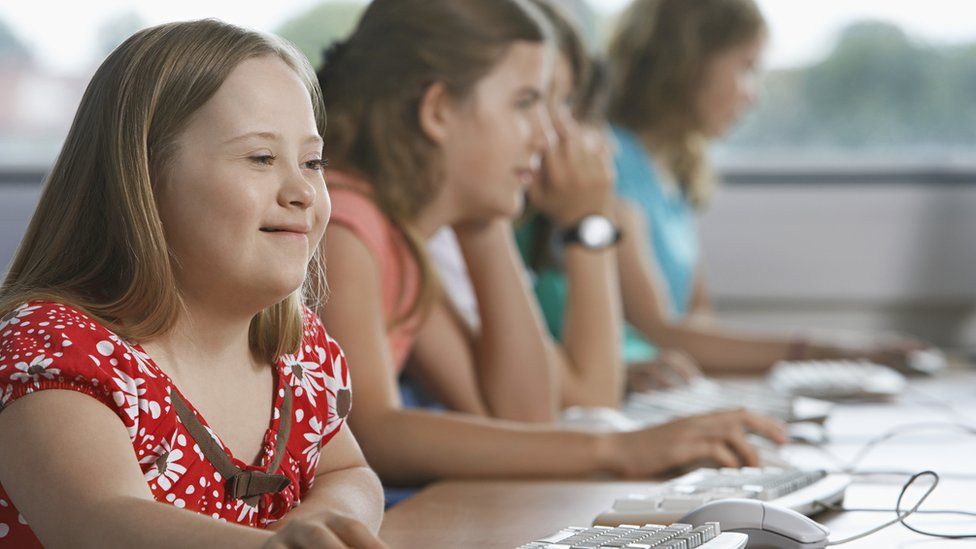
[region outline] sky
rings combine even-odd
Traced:
[[[96,32],[101,22],[114,15],[133,11],[148,24],[207,17],[216,17],[239,25],[266,31],[272,30],[286,20],[316,4],[321,0],[278,0],[260,3],[237,0],[160,0],[136,2],[129,0],[87,0],[76,2],[60,0],[0,0],[0,18],[12,27],[13,31],[37,53],[46,66],[60,73],[83,72],[99,61],[96,57]],[[966,42],[976,42],[976,19],[962,14],[971,0],[758,0],[770,23],[771,40],[766,59],[768,68],[799,66],[815,61],[828,52],[839,30],[850,22],[866,18],[878,19],[896,23],[918,39],[936,44]],[[615,13],[627,4],[629,0],[588,0],[593,7],[605,13]]]

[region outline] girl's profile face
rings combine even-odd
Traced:
[[[521,211],[526,188],[537,180],[542,156],[551,139],[552,129],[546,105],[546,95],[551,79],[552,50],[544,44],[516,41],[490,72],[477,83],[470,96],[459,102],[450,114],[447,126],[448,137],[442,142],[446,184],[457,198],[466,220],[481,220],[498,216],[514,217]]]
[[[735,124],[744,112],[755,102],[758,89],[758,71],[762,52],[765,42],[765,37],[760,37],[715,54],[706,65],[697,102],[698,117],[702,132],[709,138],[718,138],[726,134]]]
[[[230,304],[246,311],[257,311],[276,303],[302,285],[310,258],[317,248],[330,214],[330,204],[322,172],[322,142],[317,130],[309,93],[297,74],[277,56],[249,58],[234,69],[212,98],[195,112],[177,140],[175,151],[155,183],[157,205],[181,290],[187,297]]]
[[[557,119],[561,116],[571,115],[573,106],[571,102],[573,90],[573,72],[569,61],[564,54],[555,55],[553,66],[552,81],[548,91],[546,100],[548,112],[550,119]]]

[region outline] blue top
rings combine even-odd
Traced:
[[[637,206],[647,222],[650,242],[654,245],[654,256],[666,284],[671,307],[671,314],[681,318],[689,312],[700,253],[694,209],[677,186],[665,184],[652,158],[643,146],[638,137],[628,130],[614,126],[613,133],[616,142],[615,163],[617,174],[616,190],[618,195]]]

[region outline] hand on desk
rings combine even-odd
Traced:
[[[760,435],[778,444],[786,442],[784,425],[778,421],[743,410],[736,410],[689,417],[671,421],[665,424],[634,431],[612,433],[608,434],[611,466],[615,472],[630,478],[655,476],[676,468],[700,463],[704,461],[723,467],[757,466],[760,462],[760,454],[756,447],[748,441],[749,432]]]
[[[262,546],[262,549],[343,549],[349,548],[360,549],[387,549],[386,545],[370,532],[368,528],[360,522],[336,513],[326,512],[321,517],[296,519],[288,523]]]
[[[674,349],[661,349],[658,355],[654,360],[630,364],[627,368],[627,391],[642,392],[685,385],[704,375],[695,360],[685,352]]]

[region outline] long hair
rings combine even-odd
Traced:
[[[706,156],[706,140],[702,132],[695,102],[707,64],[716,54],[759,38],[765,33],[766,23],[754,0],[635,0],[621,17],[608,51],[611,74],[611,92],[608,111],[609,121],[639,134],[653,129],[662,139],[663,161],[675,175],[686,197],[696,206],[704,205],[711,193],[712,179]]]
[[[420,269],[421,290],[402,318],[425,312],[437,293],[423,238],[411,226],[418,213],[440,192],[443,176],[438,146],[426,136],[419,123],[419,108],[423,95],[434,83],[442,83],[452,96],[461,99],[467,97],[481,78],[488,74],[515,41],[548,42],[552,31],[536,8],[524,0],[374,0],[367,8],[353,34],[345,41],[334,44],[326,53],[318,75],[331,121],[326,137],[329,164],[365,179],[373,188],[379,208],[403,234]]]
[[[27,300],[47,299],[75,305],[124,337],[139,340],[160,336],[173,327],[184,308],[154,197],[155,183],[173,153],[174,143],[192,115],[211,98],[234,68],[246,59],[267,54],[279,57],[301,77],[310,95],[319,133],[325,134],[325,113],[314,71],[303,56],[283,40],[213,20],[163,24],[137,32],[112,52],[96,71],[85,92],[62,149],[50,173],[28,229],[0,290],[0,316]],[[317,256],[312,259],[306,285],[280,302],[258,313],[252,320],[249,333],[250,346],[267,359],[298,350],[302,335],[302,305],[309,288],[323,288],[321,259]]]

